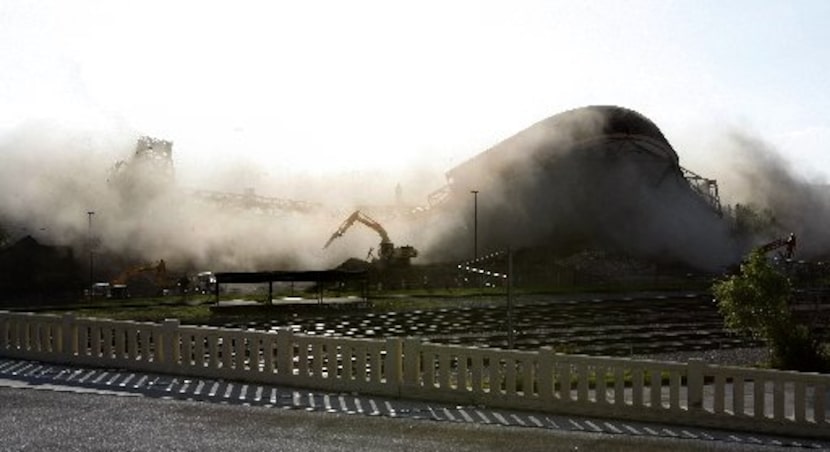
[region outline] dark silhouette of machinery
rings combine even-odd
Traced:
[[[765,254],[778,249],[785,248],[784,252],[780,252],[781,257],[789,261],[793,257],[796,245],[796,237],[794,233],[792,233],[786,238],[781,238],[774,240],[759,247],[760,251]]]
[[[377,260],[381,264],[387,265],[402,266],[409,265],[411,259],[418,256],[418,252],[413,246],[407,246],[395,247],[393,243],[390,239],[387,232],[379,223],[357,209],[348,217],[332,235],[323,247],[324,250],[336,239],[342,236],[354,223],[358,222],[363,224],[378,233],[381,237],[381,241],[379,247],[379,257]]]
[[[150,276],[155,287],[161,292],[167,289],[171,286],[171,280],[167,273],[165,261],[161,259],[158,263],[146,265],[146,264],[129,268],[111,280],[110,293],[112,298],[126,298],[129,296],[128,285],[129,282],[140,275],[146,275]]]

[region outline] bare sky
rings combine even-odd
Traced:
[[[808,176],[830,176],[830,27],[830,2],[822,1],[388,1],[139,1],[102,0],[48,1],[0,0],[0,138],[28,121],[44,119],[85,130],[126,131],[173,140],[179,175],[185,181],[218,165],[239,162],[261,168],[267,178],[298,172],[318,176],[340,171],[397,171],[412,167],[432,169],[440,173],[539,120],[568,109],[591,104],[615,104],[635,109],[655,121],[678,151],[683,165],[703,173],[720,155],[708,137],[726,126],[743,128],[772,142]]]

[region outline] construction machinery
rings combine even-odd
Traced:
[[[161,259],[158,263],[152,264],[143,264],[129,268],[111,280],[110,292],[112,298],[125,298],[129,296],[127,285],[130,280],[140,275],[146,274],[151,275],[154,285],[161,291],[168,289],[171,284],[167,273],[165,261]]]
[[[379,256],[374,261],[383,265],[402,266],[409,265],[411,259],[418,256],[418,252],[413,246],[407,246],[395,247],[388,234],[384,228],[377,222],[359,210],[357,210],[350,215],[339,227],[332,235],[323,247],[324,250],[336,239],[342,236],[354,223],[358,222],[370,228],[376,232],[381,236],[381,241],[379,247]]]
[[[796,237],[794,233],[792,233],[786,238],[781,238],[774,240],[759,247],[760,251],[765,254],[778,249],[785,248],[785,251],[780,252],[780,256],[784,259],[788,260],[792,259],[795,251],[796,243]]]

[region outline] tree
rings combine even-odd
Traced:
[[[2,249],[6,247],[9,243],[10,238],[8,233],[1,223],[0,224],[0,249]]]
[[[713,287],[719,310],[724,317],[726,327],[734,331],[744,333],[765,341],[772,351],[772,366],[801,370],[824,370],[827,366],[827,360],[820,351],[820,343],[806,326],[797,323],[790,310],[789,306],[793,299],[793,289],[789,279],[770,265],[762,251],[756,250],[749,257],[748,261],[741,265],[740,273],[718,282]]]

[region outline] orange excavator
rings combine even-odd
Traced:
[[[378,261],[382,264],[388,264],[402,266],[408,265],[413,257],[417,257],[418,253],[414,247],[410,246],[395,247],[391,241],[385,229],[376,221],[371,218],[367,215],[358,210],[352,213],[340,226],[332,235],[323,247],[324,250],[336,239],[342,236],[356,222],[363,224],[378,233],[381,237],[379,256]]]

